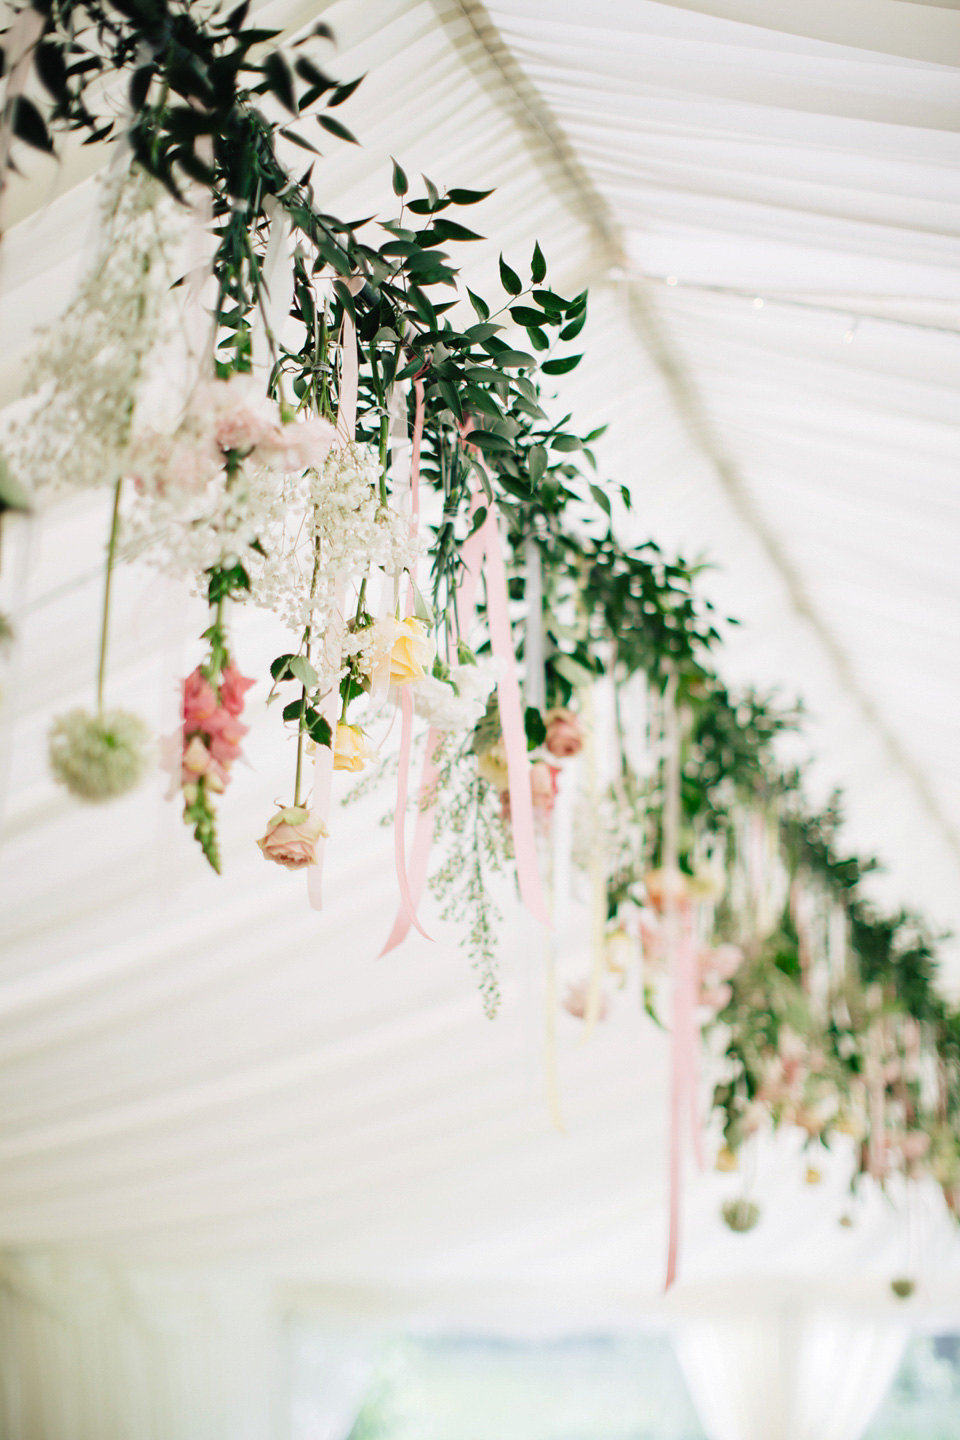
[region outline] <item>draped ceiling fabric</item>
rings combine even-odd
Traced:
[[[632,533],[713,560],[703,586],[744,625],[729,636],[727,675],[803,696],[812,715],[816,794],[846,788],[851,842],[885,860],[879,894],[922,906],[938,924],[960,924],[960,754],[958,426],[960,15],[955,7],[886,0],[512,1],[491,6],[417,0],[273,0],[258,13],[293,34],[322,14],[338,34],[338,73],[368,77],[343,113],[363,147],[332,145],[314,180],[333,212],[357,217],[390,208],[388,155],[442,183],[497,190],[471,217],[490,240],[472,248],[466,277],[481,293],[495,285],[497,251],[519,266],[540,239],[558,291],[592,290],[585,360],[559,396],[585,425],[610,421],[601,467],[633,490]],[[536,945],[503,895],[504,1013],[484,1021],[467,960],[427,906],[436,945],[418,939],[377,961],[397,901],[381,794],[335,815],[323,917],[309,911],[302,879],[266,866],[252,842],[290,781],[291,756],[256,690],[248,757],[220,808],[225,876],[210,874],[157,782],[105,810],[78,807],[52,785],[43,758],[51,713],[91,700],[106,507],[95,497],[65,502],[29,528],[8,526],[1,579],[23,638],[4,679],[4,844],[0,877],[0,1244],[12,1250],[109,1257],[112,1265],[246,1268],[277,1283],[400,1303],[549,1302],[631,1308],[660,1294],[664,1255],[666,1043],[629,993],[585,1047],[576,1022],[560,1015],[561,1136],[550,1127],[541,1077],[542,979]],[[680,1291],[706,1310],[754,1287],[809,1285],[834,1301],[883,1305],[891,1275],[918,1273],[921,1303],[947,1313],[958,1304],[958,1246],[923,1195],[908,1226],[904,1205],[869,1196],[841,1230],[849,1156],[834,1156],[819,1188],[800,1184],[805,1163],[790,1140],[761,1154],[755,1188],[764,1219],[752,1235],[730,1235],[716,1216],[740,1179],[711,1174],[691,1180]],[[31,329],[61,310],[92,243],[98,150],[66,147],[62,165],[28,154],[10,195],[2,262],[0,403],[14,403]],[[118,576],[109,698],[142,711],[160,734],[176,726],[175,681],[196,663],[204,608],[152,571],[126,568]],[[284,641],[270,616],[235,613],[235,649],[245,673],[261,675]],[[562,969],[575,978],[588,966],[585,914],[562,939]]]

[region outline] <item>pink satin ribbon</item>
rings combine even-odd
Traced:
[[[673,918],[679,933],[676,937],[673,969],[674,989],[673,1012],[669,1179],[669,1238],[665,1289],[669,1290],[676,1280],[679,1252],[683,1181],[683,1147],[684,1113],[688,1106],[694,1151],[699,1167],[703,1167],[702,1139],[698,1111],[698,1029],[696,1019],[697,987],[697,959],[691,912],[685,905]]]
[[[497,686],[502,731],[507,761],[514,853],[521,899],[534,918],[550,929],[552,925],[542,892],[536,846],[529,764],[519,682],[509,617],[507,583],[495,506],[490,505],[484,523],[468,538],[461,551],[463,571],[456,598],[459,634],[466,635],[472,622],[481,572],[486,564],[487,611],[493,655],[502,661],[503,675]],[[423,888],[434,826],[433,807],[420,809],[415,837],[410,888],[414,916]],[[432,791],[436,776],[432,758],[436,741],[432,730],[420,788],[421,808]],[[411,919],[402,905],[381,955],[398,946],[409,931]],[[475,495],[472,511],[479,505]]]

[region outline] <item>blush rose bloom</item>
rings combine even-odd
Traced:
[[[428,633],[424,623],[412,615],[399,623],[399,633],[391,649],[389,678],[392,685],[404,685],[424,679],[427,667],[432,664],[435,653],[435,643]]]
[[[582,1019],[586,1017],[591,982],[584,980],[569,987],[565,997],[562,1002],[564,1009],[575,1018]],[[608,996],[601,991],[597,1018],[602,1021],[608,1016],[610,1008],[610,1002]]]
[[[286,471],[297,471],[322,468],[330,449],[337,437],[335,425],[320,417],[308,417],[273,427],[258,444],[258,452],[277,461]]]
[[[368,761],[379,759],[378,752],[369,743],[361,728],[344,722],[339,722],[336,728],[333,769],[353,772],[363,771]]]
[[[264,835],[256,842],[266,858],[291,870],[298,870],[316,863],[316,848],[317,840],[328,833],[319,817],[312,818],[306,807],[297,805],[280,809],[269,821]]]
[[[584,738],[580,721],[576,714],[568,709],[560,707],[548,711],[545,717],[546,731],[545,748],[557,758],[570,758],[578,754],[583,748]]]

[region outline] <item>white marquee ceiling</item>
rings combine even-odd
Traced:
[[[318,175],[331,210],[360,216],[388,203],[388,154],[440,183],[497,188],[475,217],[491,243],[477,246],[467,278],[492,286],[498,250],[521,262],[540,238],[558,289],[592,288],[587,358],[563,391],[587,424],[611,420],[602,463],[634,490],[634,534],[709,556],[719,568],[704,581],[723,609],[745,621],[729,640],[729,676],[803,695],[812,714],[816,793],[846,788],[852,844],[881,854],[889,870],[880,892],[960,927],[958,432],[951,393],[960,377],[959,13],[951,6],[865,0],[812,3],[517,0],[495,5],[346,0],[332,6],[276,0],[260,13],[295,30],[323,12],[338,34],[341,74],[369,73],[344,115],[364,145],[333,150]],[[374,825],[379,803],[338,816],[325,917],[311,914],[297,879],[267,870],[251,842],[286,782],[287,760],[256,691],[250,762],[222,806],[226,877],[206,874],[159,784],[103,812],[76,808],[47,779],[42,750],[51,713],[88,700],[100,582],[90,562],[104,525],[100,505],[76,502],[6,543],[2,582],[25,581],[21,650],[5,683],[6,801],[0,970],[0,1244],[108,1248],[142,1259],[268,1257],[286,1277],[401,1290],[538,1287],[653,1295],[662,1264],[665,1053],[631,998],[585,1050],[571,1021],[560,1037],[566,1136],[550,1131],[539,1075],[540,978],[527,933],[505,927],[506,1015],[493,1026],[482,1020],[466,962],[453,944],[413,943],[383,962],[374,959],[394,904],[388,837]],[[879,1285],[898,1264],[897,1233],[879,1209],[852,1232],[835,1230],[840,1181],[802,1193],[770,1163],[768,1221],[754,1237],[728,1237],[714,1217],[734,1182],[709,1175],[694,1185],[690,1283],[735,1275],[833,1274]],[[94,202],[89,149],[55,167],[32,156],[31,176],[12,192],[2,269],[0,397],[13,400],[31,326],[57,314],[81,263]],[[119,582],[112,693],[172,729],[174,680],[195,662],[202,611],[149,571],[126,571]],[[235,637],[246,673],[263,673],[278,640],[267,618],[240,616]],[[565,964],[584,965],[580,934],[570,935]]]

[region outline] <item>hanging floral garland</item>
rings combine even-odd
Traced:
[[[181,0],[56,0],[18,13],[5,38],[11,66],[33,66],[46,102],[12,87],[0,124],[3,185],[12,137],[46,151],[65,130],[130,148],[104,188],[100,253],[70,308],[42,340],[27,380],[36,408],[12,438],[0,478],[0,511],[27,505],[17,475],[39,500],[61,489],[103,487],[112,491],[95,714],[77,710],[55,720],[49,747],[54,776],[81,800],[106,801],[137,784],[148,760],[146,731],[138,717],[105,708],[111,575],[118,560],[139,557],[192,584],[211,606],[203,659],[184,681],[179,789],[186,819],[211,867],[220,870],[216,809],[244,740],[244,677],[230,641],[230,607],[250,603],[275,612],[291,630],[290,648],[272,662],[270,697],[297,743],[289,803],[270,816],[257,843],[266,859],[307,874],[317,904],[333,771],[361,772],[374,760],[370,718],[388,704],[402,713],[395,827],[400,906],[388,947],[408,933],[429,882],[446,917],[463,917],[487,1012],[498,1000],[492,872],[512,870],[530,912],[548,920],[554,815],[561,793],[578,807],[568,864],[584,871],[593,911],[594,967],[563,1003],[592,1030],[635,969],[647,1012],[674,1032],[671,1275],[676,1268],[681,1132],[696,1108],[703,1032],[719,1035],[724,1059],[713,1100],[725,1133],[717,1165],[733,1170],[740,1149],[761,1129],[798,1125],[811,1149],[845,1133],[859,1142],[858,1170],[875,1178],[934,1176],[954,1212],[960,1210],[960,1016],[939,995],[931,939],[913,916],[879,916],[859,891],[868,866],[837,851],[837,812],[809,813],[796,775],[777,764],[777,736],[800,721],[756,695],[730,696],[714,670],[720,629],[690,565],[666,560],[655,545],[621,547],[611,526],[612,500],[630,492],[598,483],[590,435],[553,420],[540,384],[577,366],[588,297],[556,294],[538,245],[523,276],[501,259],[498,303],[463,290],[449,252],[481,238],[458,217],[485,193],[432,186],[411,199],[403,169],[393,166],[394,214],[360,235],[320,206],[309,169],[297,178],[281,155],[355,139],[334,113],[361,83],[331,80],[316,58],[331,36],[324,24],[282,46],[277,33],[248,26],[246,3],[224,15]],[[188,391],[165,407],[150,389],[168,343],[210,308],[204,341],[188,350]],[[746,1193],[723,1207],[732,1230],[752,1229],[759,1210]],[[189,237],[213,231],[213,257],[188,275]],[[419,783],[411,776],[415,718],[428,728]],[[605,697],[610,716],[601,747],[597,706]],[[405,835],[408,805],[417,813],[412,850]]]

